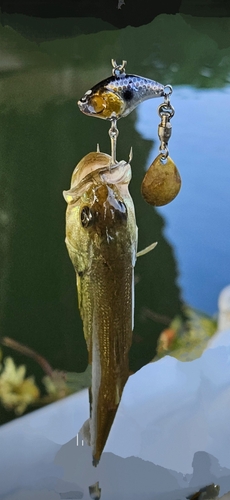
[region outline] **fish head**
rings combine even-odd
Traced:
[[[107,89],[103,87],[100,89],[95,91],[91,90],[87,91],[85,94],[78,102],[79,109],[85,114],[87,115],[110,120],[114,118],[118,119],[123,113],[125,107],[125,103],[121,95],[112,90]]]
[[[109,233],[113,231],[116,226],[116,232],[119,226],[126,224],[127,218],[127,209],[122,197],[115,185],[111,184],[109,185],[102,181],[100,184],[94,184],[90,186],[86,194],[81,200],[79,213],[80,217],[81,226],[91,234],[96,235],[99,237],[108,239]]]
[[[119,241],[121,246],[126,244],[127,237],[136,244],[136,229],[134,208],[131,196],[128,191],[128,184],[131,177],[131,166],[125,162],[110,166],[111,157],[103,153],[88,153],[77,166],[72,177],[70,190],[63,193],[67,202],[66,223],[66,242],[70,257],[78,274],[83,272],[90,267],[90,262],[100,255],[106,255]]]

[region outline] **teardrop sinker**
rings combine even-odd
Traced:
[[[161,161],[163,155],[159,154],[150,166],[142,182],[141,191],[143,197],[148,204],[155,206],[161,206],[165,205],[169,203],[176,197],[180,190],[181,186],[181,178],[178,170],[175,164],[170,157],[167,158],[165,163]]]

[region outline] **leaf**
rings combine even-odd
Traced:
[[[188,306],[184,306],[183,308],[186,319],[185,321],[179,316],[175,317],[167,329],[163,330],[158,340],[157,347],[157,354],[153,361],[155,361],[166,355],[169,355],[174,357],[181,361],[191,361],[200,357],[205,349],[209,340],[215,333],[217,329],[217,323],[215,319],[199,311]]]
[[[45,387],[47,393],[53,400],[57,400],[79,391],[88,387],[91,385],[91,367],[89,364],[87,368],[84,373],[67,372],[63,372],[56,370],[52,371],[52,375],[43,377],[42,381]]]
[[[88,365],[85,371],[81,373],[69,372],[66,373],[66,383],[71,392],[77,392],[86,388],[90,387],[91,383],[92,374],[92,370],[91,365]]]

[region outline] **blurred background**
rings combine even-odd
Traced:
[[[77,34],[72,35],[74,19],[39,20],[17,15],[11,16],[10,26],[5,15],[0,30],[0,321],[1,337],[7,336],[29,346],[47,359],[52,367],[71,372],[84,372],[87,367],[87,352],[78,310],[74,271],[65,247],[65,202],[61,191],[69,188],[72,171],[81,158],[95,149],[98,142],[102,151],[110,153],[108,123],[85,116],[78,110],[77,101],[93,85],[111,74],[111,58],[128,60],[127,72],[142,75],[173,86],[172,104],[176,112],[172,122],[173,131],[169,146],[170,154],[179,169],[182,179],[181,192],[172,203],[157,210],[147,205],[141,196],[140,187],[145,171],[158,153],[158,99],[146,102],[125,119],[119,121],[118,159],[128,159],[129,149],[133,145],[132,178],[130,189],[135,205],[139,236],[139,251],[156,240],[159,244],[153,252],[138,259],[135,271],[136,282],[135,323],[133,343],[130,354],[130,369],[135,372],[155,357],[158,335],[177,317],[185,318],[184,303],[212,317],[216,314],[219,291],[230,282],[229,137],[230,55],[229,18],[194,18],[189,15],[159,15],[145,26],[114,30],[101,21],[89,18],[89,34],[81,34],[80,23]],[[28,375],[34,374],[38,383],[44,372],[31,360],[13,352],[16,363],[26,363]],[[0,409],[0,424],[16,417],[15,413]],[[12,350],[4,347],[4,356],[12,355]]]

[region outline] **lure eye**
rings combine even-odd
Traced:
[[[89,206],[84,206],[81,212],[81,223],[84,228],[86,228],[90,226],[92,224],[93,220],[93,214]]]

